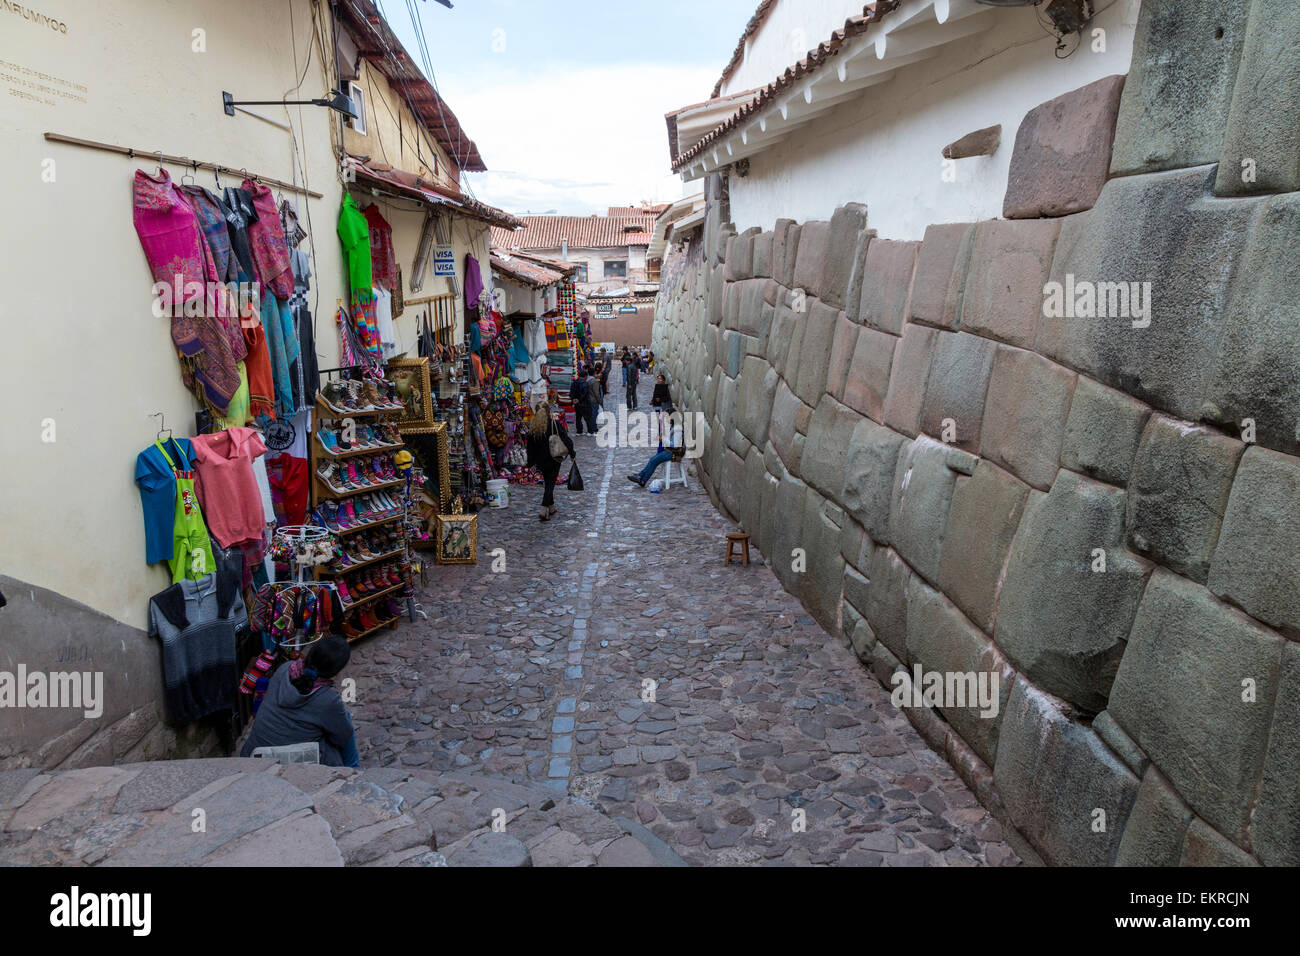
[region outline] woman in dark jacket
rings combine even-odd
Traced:
[[[542,402],[535,409],[528,433],[527,446],[528,462],[542,474],[544,481],[544,490],[539,519],[545,521],[556,513],[554,502],[554,489],[563,458],[557,459],[550,454],[550,438],[551,434],[558,434],[567,450],[569,456],[577,463],[573,443],[562,420],[552,412],[549,402]]]
[[[651,402],[652,407],[658,410],[663,410],[664,406],[669,405],[671,401],[665,377],[662,373],[657,375]]]

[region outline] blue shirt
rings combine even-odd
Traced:
[[[160,443],[156,442],[137,455],[135,481],[139,487],[145,528],[146,564],[172,560],[173,555],[175,515],[176,483],[173,471],[159,447]],[[166,444],[166,452],[181,470],[193,470],[193,448],[190,440],[171,438]]]

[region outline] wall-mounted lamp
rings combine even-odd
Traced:
[[[235,101],[229,92],[223,91],[222,96],[224,112],[230,116],[234,116],[236,107],[258,105],[306,105],[325,106],[335,110],[350,118],[357,118],[358,114],[349,96],[337,90],[330,90],[329,95],[325,97],[308,100]]]

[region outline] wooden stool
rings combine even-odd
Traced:
[[[749,565],[749,534],[741,532],[726,533],[727,543],[727,552],[724,564],[729,564],[733,557],[738,558],[745,567]],[[738,545],[741,553],[735,553]]]

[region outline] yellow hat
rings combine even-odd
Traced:
[[[404,449],[397,452],[394,458],[394,463],[398,472],[404,473],[412,467],[413,459],[409,451]]]

